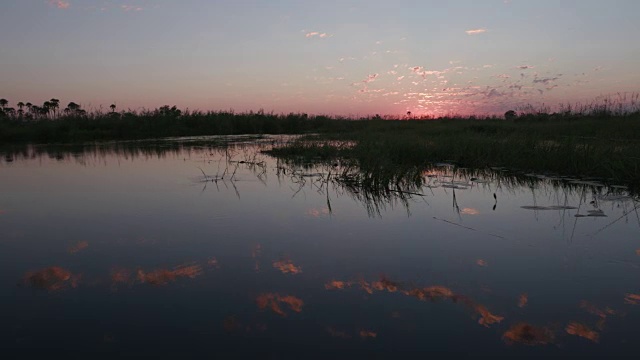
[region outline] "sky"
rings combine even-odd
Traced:
[[[121,110],[159,107],[166,104],[194,110],[222,110],[339,115],[403,114],[410,110],[414,115],[499,114],[508,110],[589,102],[604,96],[640,92],[640,40],[640,0],[396,0],[318,0],[2,0],[0,16],[0,98],[6,98],[12,107],[19,101],[37,104],[56,97],[63,105],[73,100],[87,110],[106,109],[113,103]]]

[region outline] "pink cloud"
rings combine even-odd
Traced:
[[[316,37],[321,38],[325,38],[329,36],[327,33],[322,33],[314,31],[313,32],[309,32],[305,34],[305,37],[308,38],[312,38]]]
[[[66,1],[56,0],[48,0],[48,3],[53,6],[57,7],[59,9],[66,9],[70,7],[70,3]]]
[[[377,73],[373,74],[368,75],[367,79],[363,80],[364,83],[367,83],[375,81],[379,76],[379,74]]]
[[[483,28],[479,28],[477,29],[473,29],[465,31],[467,35],[476,35],[484,33],[488,31],[487,29]]]

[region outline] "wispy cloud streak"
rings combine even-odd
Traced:
[[[309,32],[305,34],[305,37],[308,38],[316,38],[314,37],[321,38],[325,38],[330,36],[326,33],[324,33],[313,31],[314,32]]]
[[[488,30],[484,28],[480,28],[476,29],[467,30],[464,32],[468,35],[478,35],[487,32]]]

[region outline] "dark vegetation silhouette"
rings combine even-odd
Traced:
[[[637,184],[640,180],[640,103],[637,94],[606,98],[589,104],[559,105],[558,111],[551,113],[548,108],[527,107],[508,111],[502,116],[444,116],[440,117],[418,116],[410,112],[396,117],[379,115],[355,118],[297,113],[283,114],[267,113],[263,111],[239,113],[232,111],[190,111],[167,105],[153,110],[117,110],[115,103],[109,107],[111,112],[88,111],[72,101],[60,112],[60,100],[54,98],[39,106],[28,103],[17,103],[18,110],[10,107],[7,99],[0,99],[0,143],[72,143],[114,140],[149,139],[184,136],[254,134],[307,134],[307,136],[278,148],[272,154],[285,158],[301,158],[313,163],[320,160],[353,159],[360,166],[383,172],[441,161],[452,161],[460,166],[477,167],[505,167],[522,171],[598,178]]]

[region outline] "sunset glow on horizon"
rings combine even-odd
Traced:
[[[0,33],[4,34],[0,56],[0,97],[9,100],[11,107],[20,101],[38,104],[53,98],[80,104],[85,110],[108,110],[112,102],[120,110],[152,109],[164,105],[175,105],[182,109],[252,111],[283,113],[296,112],[347,116],[379,114],[390,115],[503,114],[506,110],[589,102],[604,96],[620,97],[640,91],[640,72],[636,70],[640,52],[636,37],[640,30],[640,2],[632,0],[582,1],[484,0],[430,1],[334,0],[318,2],[283,0],[231,0],[211,1],[189,0],[7,0],[0,15]]]

